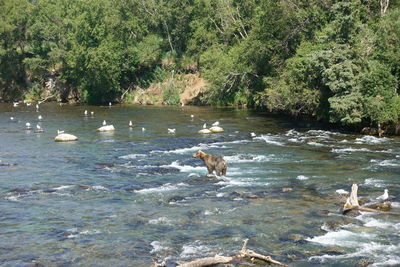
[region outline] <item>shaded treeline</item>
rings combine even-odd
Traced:
[[[202,97],[202,102],[210,104],[244,104],[266,108],[271,111],[297,115],[312,116],[319,120],[344,125],[390,125],[398,122],[400,111],[399,89],[400,71],[400,0],[245,0],[71,0],[0,0],[0,97],[11,100],[40,97],[47,89],[48,94],[56,94],[65,100],[72,96],[80,101],[97,104],[120,100],[121,95],[128,89],[145,88],[152,83],[162,81],[176,73],[199,73],[209,82],[208,90]]]

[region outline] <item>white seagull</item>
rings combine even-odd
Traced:
[[[142,129],[143,132],[146,130],[143,126]]]
[[[40,115],[38,117],[39,122],[40,121],[44,118]]]
[[[204,123],[203,128],[204,129],[208,128],[207,127],[206,123]]]
[[[376,198],[377,199],[383,201],[385,201],[389,198],[388,189],[385,189],[384,192],[384,194]]]
[[[43,130],[40,125],[37,124],[36,127],[36,132],[43,132]]]
[[[57,133],[58,135],[64,133],[64,131],[58,130],[57,129]]]
[[[37,103],[36,105],[36,109],[38,110],[39,109],[39,105]]]
[[[132,128],[133,126],[133,125],[132,121],[129,121],[129,127]]]
[[[251,137],[256,137],[256,135],[253,131],[251,134],[250,132]]]
[[[217,121],[213,123],[212,126],[219,126],[219,121]]]
[[[26,130],[30,130],[31,129],[31,125],[28,121],[26,124]]]
[[[14,121],[14,117],[10,117],[10,121]]]
[[[91,111],[91,116],[95,115],[94,114],[94,111]]]
[[[16,107],[20,104],[17,102],[13,102],[13,106]]]
[[[173,129],[168,128],[168,133],[175,133],[176,128],[175,130],[175,128]]]
[[[107,124],[105,120],[103,120],[103,126],[106,126]]]
[[[88,111],[86,109],[84,112],[85,117],[86,116],[88,115]]]
[[[109,106],[112,106],[112,104],[113,103],[109,102]]]
[[[190,115],[193,120],[194,116],[194,115],[192,114]]]

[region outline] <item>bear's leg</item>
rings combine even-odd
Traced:
[[[213,172],[213,168],[209,167],[207,167],[209,175],[210,173],[210,176]]]

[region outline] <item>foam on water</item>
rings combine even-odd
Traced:
[[[228,156],[224,156],[223,158],[229,163],[238,163],[257,162],[266,162],[270,161],[273,157],[274,156],[273,154],[268,156],[263,155],[243,154],[236,154],[238,155]]]
[[[296,179],[301,180],[308,180],[309,178],[309,177],[302,175],[298,175],[296,178]]]
[[[191,244],[183,245],[181,255],[180,253],[180,258],[186,259],[184,258],[190,258],[194,257],[197,258],[201,258],[201,255],[208,254],[210,253],[211,249],[210,247],[200,244],[200,241],[195,241],[194,244]]]
[[[165,246],[159,241],[154,241],[149,244],[154,248],[149,252],[152,254],[165,250],[167,250],[170,248],[166,246]]]
[[[373,178],[367,178],[366,180],[365,178],[364,184],[368,186],[376,187],[383,188],[381,187],[385,187],[387,186],[384,181],[379,179]]]
[[[227,177],[223,177],[223,178],[220,182],[216,183],[219,185],[223,185],[226,187],[224,188],[233,187],[245,187],[262,186],[266,186],[270,184],[269,182],[263,182],[256,178],[245,178],[235,179]]]
[[[170,167],[175,168],[180,170],[180,172],[191,172],[189,173],[198,172],[203,172],[207,170],[208,169],[204,166],[196,166],[196,167],[188,165],[180,165],[179,161],[177,160],[168,165],[164,165],[160,167]]]
[[[173,223],[174,222],[166,217],[160,217],[156,219],[152,219],[148,221],[149,224],[153,224],[156,225],[160,224],[165,225],[172,225]]]
[[[160,150],[154,150],[150,152],[151,154],[158,153],[162,153],[171,154],[169,153],[178,154],[187,154],[187,153],[196,151],[201,150],[206,150],[212,148],[224,148],[224,146],[221,146],[217,144],[219,143],[207,144],[203,144],[201,143],[197,145],[192,147],[182,148],[175,149],[171,150],[164,151]]]
[[[253,138],[255,139],[253,140],[262,140],[269,144],[275,145],[278,146],[284,146],[286,145],[282,142],[276,140],[280,137],[269,135],[262,135],[258,137]]]
[[[331,152],[336,153],[344,153],[361,152],[378,152],[376,151],[371,151],[370,149],[364,148],[358,148],[348,147],[346,148],[335,148],[331,150]]]
[[[377,236],[375,234],[362,232],[363,233],[355,233],[351,231],[342,229],[342,230],[331,232],[329,232],[324,235],[305,239],[308,241],[318,243],[324,245],[329,245],[333,246],[337,245],[351,248],[358,247],[362,244],[370,242]]]
[[[161,186],[152,188],[141,189],[139,190],[134,190],[135,193],[143,194],[156,193],[160,193],[168,191],[171,191],[179,189],[183,187],[187,187],[188,185],[184,183],[180,183],[175,185],[168,183]]]
[[[388,166],[393,167],[400,166],[400,162],[399,164],[398,160],[394,159],[388,160],[390,159],[383,160],[381,161],[372,159],[370,162],[375,163],[380,166]]]
[[[127,155],[126,155],[118,157],[118,158],[125,159],[133,159],[145,157],[148,155],[144,154],[129,154]]]
[[[371,144],[369,145],[376,144],[380,144],[385,143],[389,141],[390,141],[390,139],[385,137],[378,137],[367,135],[360,138],[356,138],[355,143],[358,144]]]

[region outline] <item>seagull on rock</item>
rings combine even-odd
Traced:
[[[208,128],[207,127],[206,123],[204,123],[203,128],[204,129]]]
[[[377,199],[384,202],[385,201],[388,199],[389,199],[388,189],[385,189],[384,192],[385,193],[380,196],[375,199]]]
[[[219,121],[217,121],[213,123],[212,126],[219,126],[220,122],[219,124]]]
[[[107,124],[105,120],[103,120],[103,126],[106,126]]]

